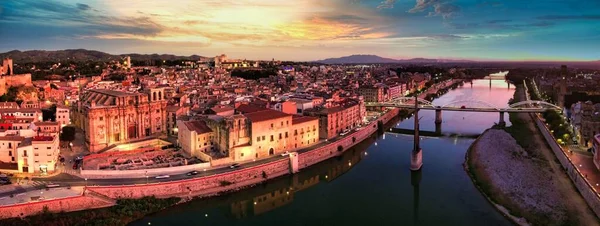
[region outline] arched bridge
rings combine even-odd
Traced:
[[[548,110],[556,110],[560,112],[561,108],[553,104],[542,101],[524,101],[512,104],[507,107],[498,107],[492,104],[483,101],[470,99],[468,100],[460,100],[449,103],[442,106],[434,106],[432,102],[420,98],[416,98],[418,109],[430,110],[457,111],[484,112],[522,112],[526,113],[533,112],[544,112]],[[368,102],[364,105],[368,107],[391,107],[415,109],[415,97],[401,97],[389,101],[381,102]]]

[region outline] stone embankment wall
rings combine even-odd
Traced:
[[[539,130],[540,130],[551,149],[563,167],[566,171],[570,179],[571,179],[582,196],[586,201],[596,215],[596,216],[600,217],[600,197],[595,191],[594,187],[585,180],[577,170],[575,165],[573,165],[561,148],[555,140],[544,124],[535,114],[531,113],[530,115],[534,120]]]
[[[43,212],[45,207],[50,212],[66,212],[105,207],[114,205],[114,202],[85,194],[87,195],[83,195],[63,198],[48,200],[33,202],[10,205],[0,206],[0,219],[18,217],[22,217],[37,214]]]
[[[221,174],[185,180],[161,183],[135,185],[117,186],[98,186],[88,187],[87,189],[108,197],[113,199],[126,198],[141,198],[147,196],[165,197],[180,196],[190,196],[208,195],[229,190],[236,189],[240,186],[247,186],[246,181],[254,180],[260,182],[270,178],[290,173],[288,158],[277,161]],[[267,174],[267,178],[263,178],[263,172]]]
[[[95,178],[99,179],[106,178],[143,178],[147,176],[152,177],[160,175],[182,174],[188,172],[195,170],[199,171],[205,169],[210,168],[210,163],[202,163],[182,166],[161,168],[156,168],[136,170],[81,170],[81,176],[85,178]]]
[[[340,139],[325,146],[312,150],[308,152],[301,153],[299,156],[299,166],[301,169],[315,164],[335,156],[341,155],[345,151],[369,137],[373,134],[378,131],[378,121],[381,121],[382,124],[386,124],[399,113],[399,109],[395,108],[389,112],[385,114],[377,121],[375,121],[365,126],[360,130],[354,133],[346,135],[346,137]]]

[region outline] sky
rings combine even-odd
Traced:
[[[143,53],[213,56],[225,54],[231,58],[265,60],[275,59],[300,61],[313,60],[357,54],[371,54],[398,59],[421,57],[428,58],[486,60],[600,60],[600,0],[128,0],[0,0],[0,51],[41,49],[50,50],[85,48],[114,54]]]

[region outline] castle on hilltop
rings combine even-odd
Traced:
[[[6,93],[8,88],[14,86],[22,86],[20,85],[30,86],[32,85],[31,74],[14,74],[13,62],[11,58],[6,58],[2,60],[2,65],[0,68],[0,96]]]

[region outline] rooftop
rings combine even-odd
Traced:
[[[258,122],[270,120],[287,117],[291,116],[291,115],[278,111],[269,109],[265,109],[265,110],[244,114],[251,122]]]
[[[319,120],[317,118],[313,117],[305,116],[293,115],[292,122],[292,124],[298,124],[315,120]]]
[[[190,122],[185,122],[184,124],[190,131],[194,131],[198,134],[201,134],[213,132],[205,123],[204,121],[188,121]]]
[[[103,94],[111,96],[119,97],[134,96],[140,95],[140,93],[133,93],[121,91],[104,89],[92,89],[94,90],[89,90],[90,92],[94,92]]]

